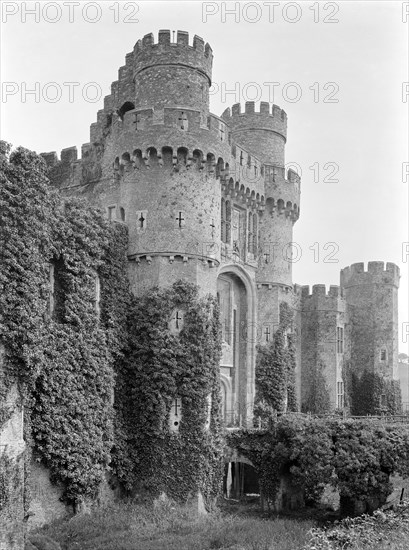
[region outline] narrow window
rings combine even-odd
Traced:
[[[271,336],[270,332],[270,328],[269,326],[265,326],[264,331],[264,338],[266,343],[270,342],[270,338]]]
[[[380,356],[380,360],[382,361],[386,361],[387,359],[387,352],[385,348],[382,348],[381,351]]]
[[[219,124],[219,136],[221,141],[223,142],[225,139],[225,129],[224,124],[220,123]]]
[[[233,248],[233,252],[240,256],[240,235],[241,217],[241,213],[238,209],[234,208],[232,215],[232,234]],[[245,232],[245,217],[244,219],[244,234]]]
[[[226,241],[226,202],[224,198],[222,198],[221,201],[221,241],[225,243]]]
[[[343,333],[344,329],[341,327],[337,327],[337,353],[343,353],[343,348],[344,344],[343,339]]]
[[[107,210],[108,220],[110,220],[111,221],[116,219],[116,206],[108,206]]]
[[[251,212],[249,212],[248,215],[248,252],[251,253],[253,252],[253,216]]]
[[[227,244],[231,244],[231,222],[232,214],[231,203],[230,201],[226,201],[226,239],[225,241]]]
[[[123,207],[120,207],[120,217],[121,221],[125,222],[125,211]]]
[[[50,263],[49,268],[49,316],[57,322],[63,322],[65,310],[65,302],[64,279],[63,272],[64,274],[64,264],[61,258]]]
[[[342,382],[337,382],[337,408],[340,409],[344,408],[344,382],[340,381]]]
[[[258,217],[257,213],[253,213],[253,241],[252,245],[253,249],[253,254],[255,258],[257,254],[258,242]]]

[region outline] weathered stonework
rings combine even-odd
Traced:
[[[363,273],[363,264],[355,264],[341,272],[341,287],[331,287],[327,295],[323,285],[314,285],[311,296],[307,288],[292,285],[292,264],[298,252],[293,242],[293,226],[300,214],[300,177],[292,170],[285,171],[285,145],[287,138],[287,114],[280,107],[263,102],[256,108],[254,102],[233,105],[219,117],[208,111],[213,57],[211,47],[196,35],[191,44],[188,33],[178,30],[176,42],[172,42],[170,30],[160,30],[157,41],[151,33],[138,41],[126,60],[91,128],[89,143],[83,145],[80,160],[75,147],[64,149],[59,161],[55,153],[43,154],[51,169],[51,179],[63,194],[85,197],[91,205],[104,209],[111,220],[128,225],[130,235],[128,275],[134,294],[142,294],[153,285],[166,286],[181,277],[199,285],[202,293],[218,293],[222,308],[224,350],[221,365],[224,414],[229,421],[251,422],[254,393],[256,345],[269,343],[278,325],[280,301],[288,302],[296,312],[293,329],[296,333],[297,391],[300,405],[309,391],[311,369],[321,363],[332,408],[343,408],[343,366],[347,359],[358,372],[370,368],[388,378],[397,378],[397,303],[398,267],[370,261],[367,274]],[[381,348],[386,350],[387,360],[381,358]]]
[[[280,302],[286,302],[294,308],[295,315],[292,329],[296,336],[296,386],[299,406],[305,405],[314,389],[314,373],[319,366],[328,394],[330,410],[345,407],[344,367],[347,362],[359,376],[367,369],[389,380],[397,379],[397,294],[400,270],[393,264],[371,261],[366,272],[362,263],[342,269],[340,287],[331,286],[327,293],[324,285],[314,285],[312,289],[292,284],[292,264],[298,252],[293,242],[293,227],[300,214],[300,177],[292,170],[285,171],[285,146],[287,138],[287,114],[277,106],[262,102],[257,109],[253,101],[227,109],[220,118],[208,111],[213,57],[211,47],[196,35],[190,45],[188,33],[178,31],[176,42],[171,42],[171,31],[159,31],[157,43],[151,33],[138,41],[126,60],[90,131],[90,142],[83,145],[79,159],[76,147],[65,148],[58,159],[56,153],[44,153],[53,185],[65,196],[83,197],[91,205],[102,209],[112,222],[126,224],[130,230],[127,273],[133,293],[139,296],[155,285],[165,287],[180,278],[199,285],[201,294],[219,295],[224,349],[220,365],[223,414],[227,425],[251,425],[254,400],[256,345],[270,343],[279,323]],[[59,503],[58,489],[51,487],[46,472],[35,468],[33,482],[35,519],[29,521],[34,524],[64,513]],[[294,506],[283,498],[278,507]]]
[[[24,474],[25,444],[23,436],[23,410],[18,387],[15,383],[9,386],[5,399],[1,403],[1,411],[7,411],[6,421],[0,425],[0,548],[10,550],[24,550]],[[5,357],[4,348],[0,343],[0,387],[3,387],[3,380],[5,369]]]

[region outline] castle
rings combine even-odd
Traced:
[[[285,330],[284,346],[294,341],[295,379],[298,409],[319,413],[321,395],[326,392],[327,412],[336,410],[362,414],[396,411],[399,407],[395,391],[398,378],[398,336],[397,303],[400,270],[395,264],[382,262],[356,263],[341,271],[340,286],[314,285],[312,289],[292,283],[293,227],[300,214],[300,177],[292,170],[285,171],[285,147],[287,136],[287,114],[277,106],[262,102],[257,110],[253,102],[234,106],[219,117],[208,111],[213,57],[212,48],[196,35],[190,45],[187,32],[178,31],[176,42],[171,41],[171,31],[160,30],[157,43],[151,33],[138,41],[126,60],[91,129],[90,143],[83,144],[80,160],[75,147],[62,150],[59,160],[56,153],[42,153],[49,168],[49,179],[62,197],[79,197],[103,211],[109,221],[127,227],[129,247],[126,259],[126,274],[132,294],[142,297],[153,287],[165,288],[182,279],[199,287],[200,296],[212,295],[219,300],[222,330],[222,354],[220,362],[221,406],[225,426],[252,426],[256,381],[257,348],[271,343],[280,324],[281,305],[286,304],[293,313],[292,325]],[[6,405],[14,406],[12,416],[0,427],[1,445],[9,456],[23,458],[23,416],[16,388],[11,388]],[[50,486],[47,471],[34,464],[32,478],[40,491],[34,490],[34,506],[42,510],[36,522],[47,521],[61,505],[59,492]],[[47,320],[46,302],[52,305],[57,288],[52,260],[45,256],[41,261],[50,267],[48,290],[38,301]],[[185,311],[176,308],[169,320],[169,332],[178,334],[183,326]],[[182,401],[176,397],[168,415],[170,431],[178,431],[178,414]],[[203,434],[198,435],[204,446],[209,443],[210,407]],[[20,520],[23,516],[23,496],[19,491],[14,504]],[[98,315],[100,287],[96,281],[94,305],[88,306]],[[104,395],[101,405],[103,412],[113,407],[110,396]],[[0,341],[0,376],[7,359]],[[49,364],[51,376],[56,369],[52,361],[58,359],[58,352]],[[16,470],[24,485],[23,463]],[[214,393],[202,397],[211,399],[218,408]],[[100,357],[92,365],[99,371]],[[100,429],[101,441],[109,440]],[[217,456],[209,446],[209,456]],[[68,388],[68,407],[72,398]],[[183,462],[182,474],[189,463]],[[178,457],[171,459],[179,466]]]
[[[209,89],[211,85],[213,54],[211,47],[196,35],[190,45],[188,32],[178,31],[176,42],[172,42],[170,30],[160,30],[156,43],[153,34],[145,35],[126,56],[126,62],[91,127],[90,143],[83,144],[80,160],[75,147],[64,149],[59,161],[55,153],[42,154],[51,168],[51,180],[64,196],[84,196],[90,204],[103,209],[109,219],[129,226],[128,275],[132,291],[138,296],[154,285],[165,286],[181,278],[199,285],[202,293],[217,294],[221,308],[223,335],[223,354],[220,365],[224,417],[250,420],[254,401],[256,345],[270,342],[279,321],[279,304],[287,302],[295,311],[293,330],[296,334],[297,382],[298,402],[302,407],[314,390],[310,372],[319,366],[328,390],[332,409],[343,409],[345,405],[345,378],[342,371],[347,361],[358,376],[368,369],[386,380],[397,380],[397,298],[400,269],[392,263],[370,262],[366,270],[360,262],[342,270],[340,286],[314,285],[312,289],[292,284],[293,227],[300,214],[300,177],[292,170],[285,171],[285,146],[287,138],[287,114],[277,106],[262,102],[258,109],[253,102],[246,102],[244,109],[238,104],[225,110],[221,117],[209,112]]]

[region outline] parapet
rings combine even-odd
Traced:
[[[310,288],[308,285],[304,285],[298,288],[301,295],[302,305],[302,310],[344,311],[345,307],[345,302],[343,290],[340,286],[332,285],[329,288],[328,293],[325,284],[316,284],[312,286],[312,292],[310,292]]]
[[[142,40],[138,40],[135,45],[133,50],[135,75],[144,69],[153,65],[172,64],[181,64],[193,67],[204,72],[211,82],[211,76],[213,57],[212,49],[208,43],[205,44],[203,39],[195,34],[192,45],[189,44],[189,32],[177,30],[176,41],[174,39],[174,31],[166,30],[160,30],[158,34],[158,40],[155,44],[153,33],[146,34]]]
[[[363,262],[353,264],[341,270],[340,281],[342,287],[347,288],[360,285],[377,284],[385,284],[392,285],[398,288],[399,284],[400,272],[399,268],[396,264],[388,262],[385,267],[384,261],[370,261],[366,270]]]
[[[260,102],[260,106],[258,111],[255,110],[255,101],[247,101],[243,111],[240,103],[234,104],[230,111],[230,108],[226,108],[221,117],[227,121],[232,117],[239,115],[253,114],[258,115],[271,116],[275,118],[280,119],[283,121],[287,120],[287,116],[286,112],[277,105],[273,104],[271,108],[269,102]]]
[[[230,125],[233,131],[237,131],[250,129],[252,130],[256,129],[269,130],[282,136],[286,141],[287,131],[287,115],[285,111],[276,105],[271,105],[267,102],[261,102],[257,111],[254,101],[245,102],[244,111],[239,103],[233,105],[231,109],[227,108],[222,114],[222,118],[226,123]]]

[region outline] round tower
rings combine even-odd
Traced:
[[[187,32],[177,31],[176,42],[171,40],[171,30],[159,30],[158,43],[155,44],[153,34],[146,35],[135,44],[134,51],[133,71],[135,86],[135,105],[136,109],[147,108],[161,109],[171,106],[178,106],[200,112],[203,120],[206,122],[209,111],[209,89],[211,85],[211,79],[213,56],[211,47],[198,36],[194,37],[192,46],[189,45],[189,36]]]
[[[256,273],[256,281],[258,286],[259,318],[261,323],[273,322],[278,324],[278,311],[279,301],[292,301],[292,265],[299,257],[301,253],[297,244],[293,242],[293,225],[299,216],[300,178],[293,170],[285,171],[285,145],[287,137],[287,114],[276,105],[270,107],[268,103],[262,101],[258,111],[253,102],[246,102],[244,111],[238,103],[223,113],[222,117],[231,129],[233,142],[246,149],[260,159],[263,164],[263,174],[265,197],[265,208],[260,220],[258,266]]]
[[[369,263],[366,271],[363,263],[356,263],[341,270],[340,281],[345,293],[348,314],[351,327],[351,366],[357,374],[361,374],[365,370],[369,370],[389,379],[397,379],[398,349],[398,307],[399,267],[392,263],[387,263],[374,261]]]
[[[224,122],[209,113],[209,92],[213,55],[210,46],[196,35],[190,46],[188,32],[178,31],[175,39],[170,30],[160,30],[156,44],[152,33],[137,42],[132,53],[127,55],[125,66],[120,68],[118,81],[113,83],[111,96],[106,97],[104,112],[98,114],[98,122],[91,130],[91,139],[103,141],[102,173],[105,184],[104,194],[100,195],[107,209],[111,202],[120,208],[119,216],[129,227],[129,272],[134,293],[143,293],[154,284],[167,285],[180,278],[199,284],[203,293],[216,293],[216,269],[220,262],[220,251],[218,245],[221,229],[220,179],[223,175],[224,165],[232,155]],[[108,126],[106,121],[107,113],[113,113]]]
[[[246,102],[244,112],[242,112],[240,103],[233,105],[231,111],[229,108],[224,111],[222,118],[230,125],[233,140],[241,144],[248,150],[258,157],[264,164],[275,166],[284,167],[285,161],[285,145],[287,137],[287,116],[284,110],[276,105],[270,106],[268,102],[261,102],[259,111],[255,111],[255,103],[251,101]]]

